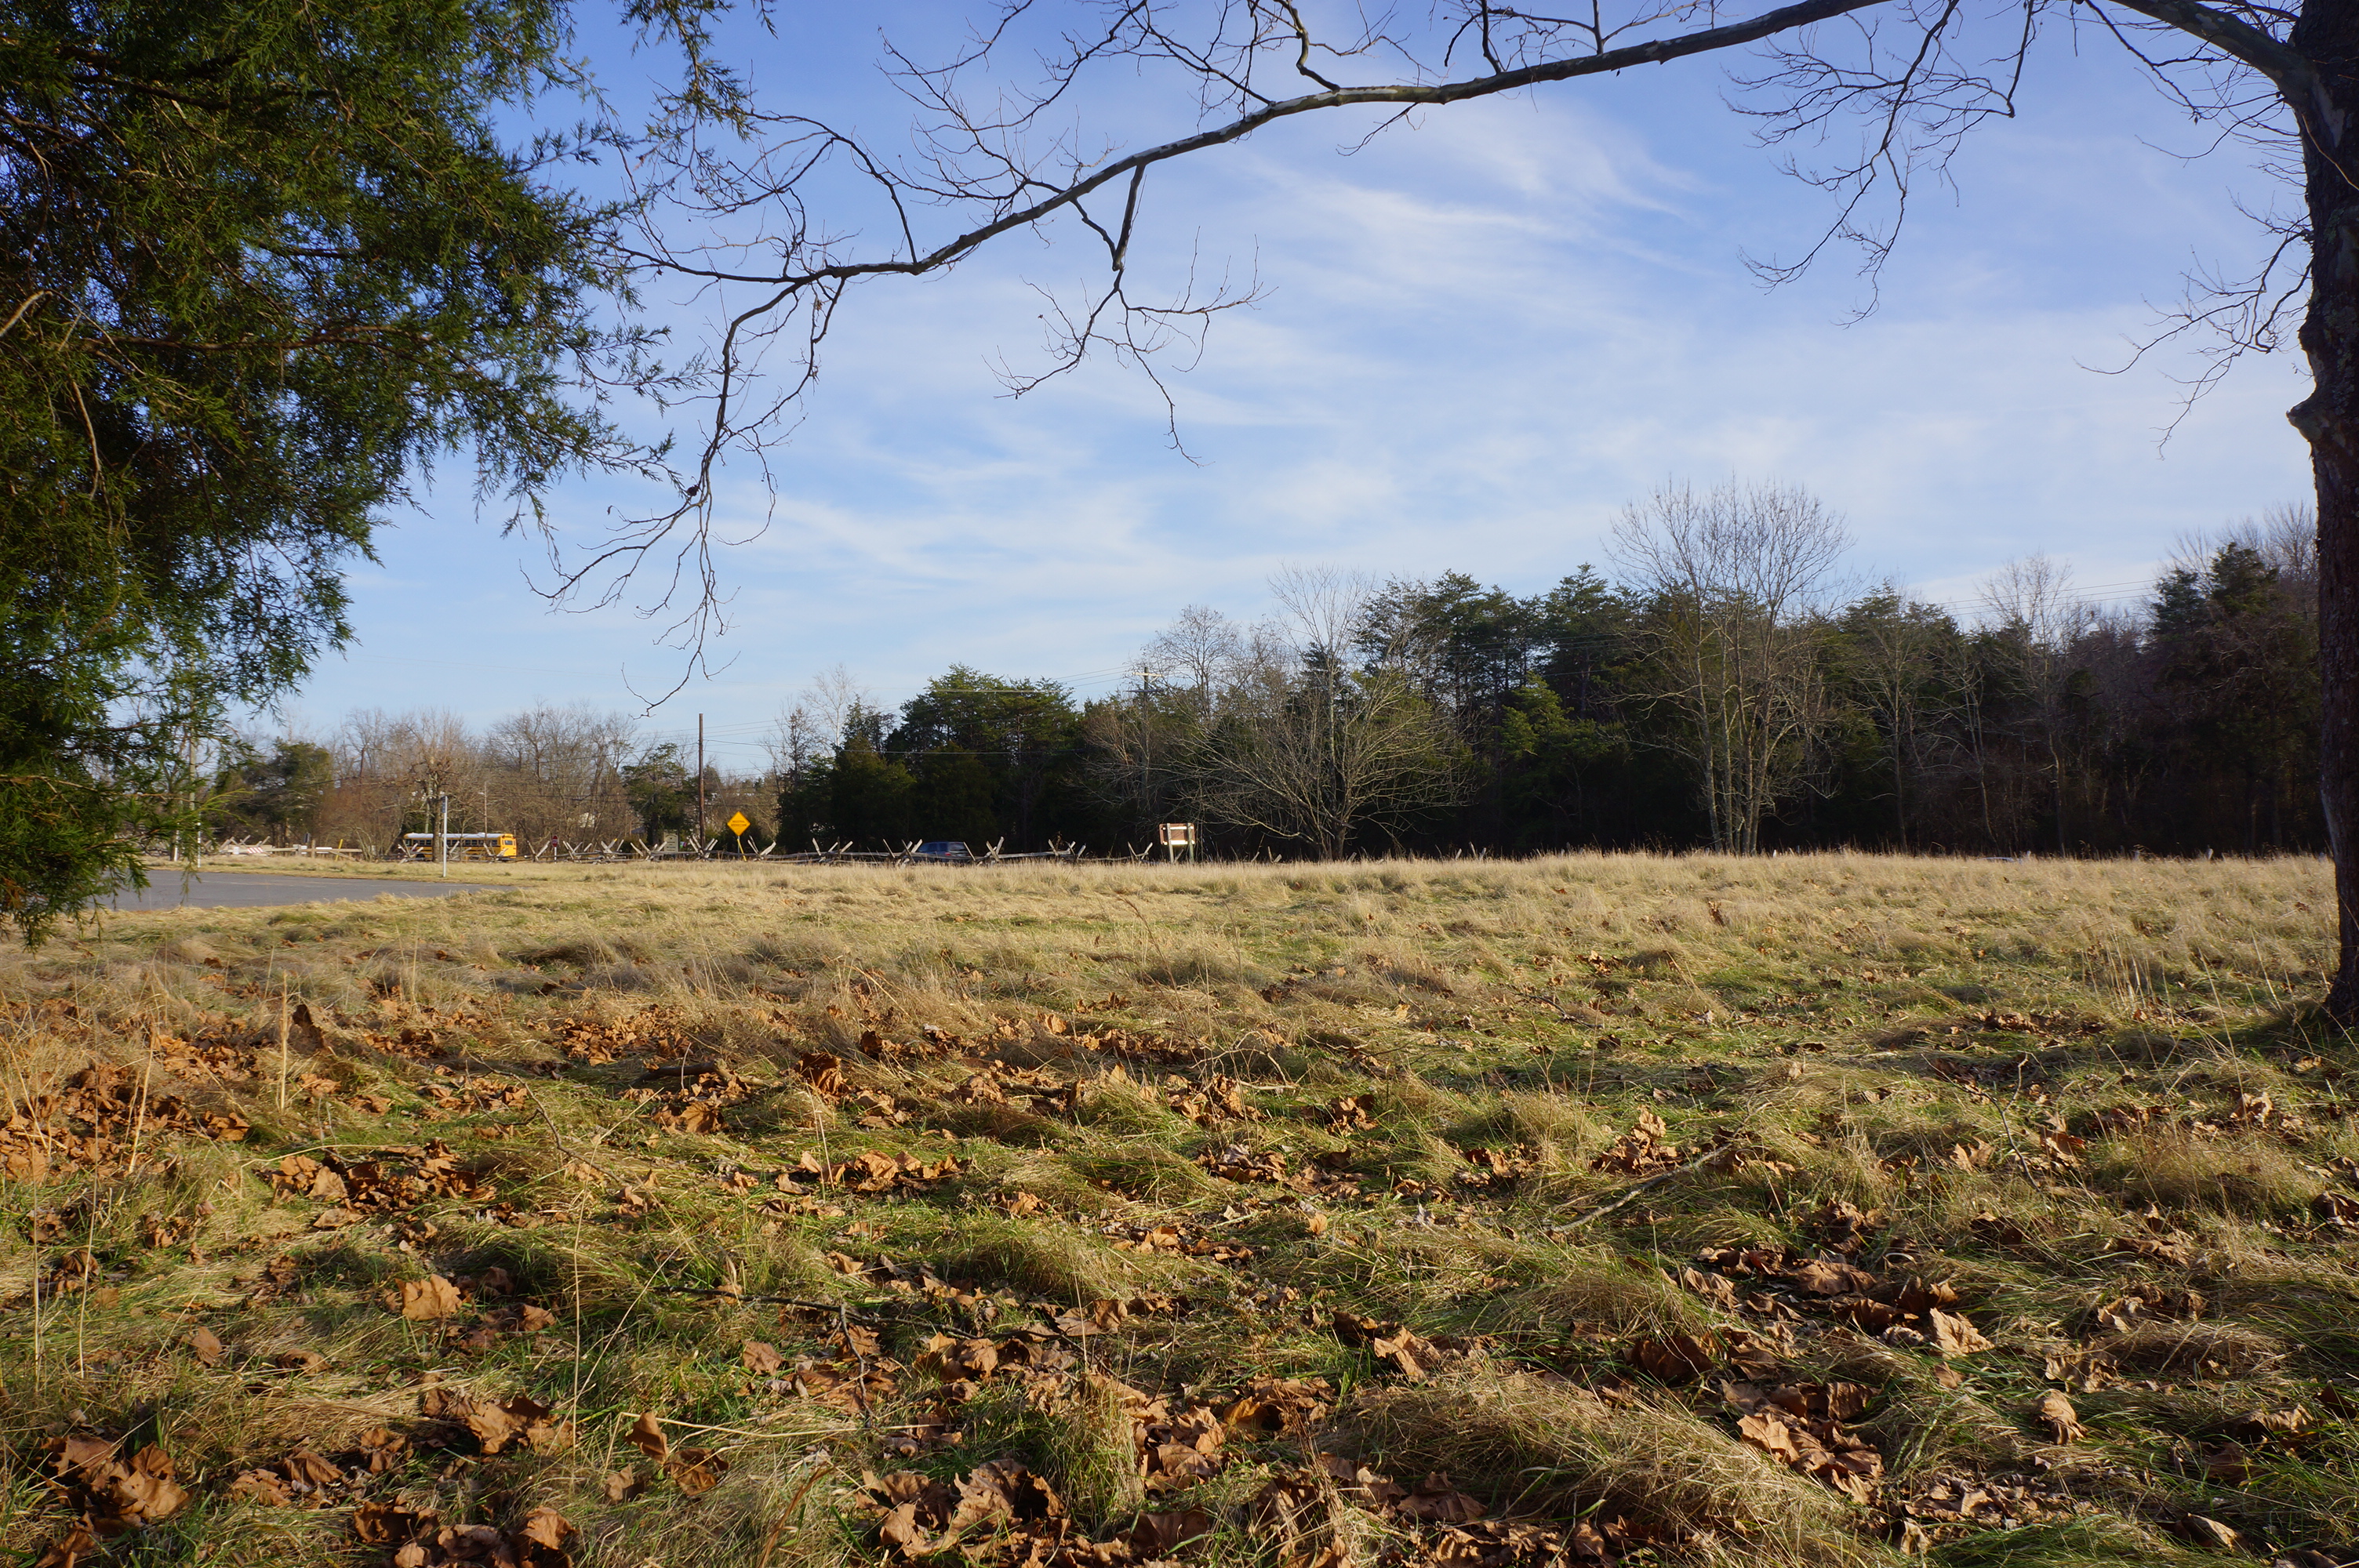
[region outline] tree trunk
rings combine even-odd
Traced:
[[[1903,731],[1899,717],[1905,695],[1895,692],[1892,702],[1893,719],[1892,744],[1894,791],[1897,848],[1904,854],[1908,851],[1909,844],[1906,814]]]
[[[2359,106],[2359,7],[2344,0],[2307,0],[2289,40],[2319,72],[2312,103],[2296,104],[2303,133],[2306,202],[2312,240],[2311,295],[2300,336],[2314,378],[2314,391],[2288,414],[2310,445],[2317,497],[2321,675],[2322,682],[2321,802],[2337,881],[2339,957],[2326,1007],[2340,1025],[2359,1024],[2359,192],[2344,171],[2359,144],[2359,127],[2351,118]]]
[[[2049,747],[2052,771],[2055,782],[2054,792],[2060,858],[2069,858],[2069,841],[2066,825],[2065,796],[2065,774],[2061,758],[2052,742]]]

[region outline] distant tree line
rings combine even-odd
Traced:
[[[1842,592],[1843,525],[1802,491],[1733,484],[1707,490],[1674,484],[1628,510],[1611,544],[1619,581],[1583,565],[1545,592],[1522,597],[1462,574],[1379,582],[1334,572],[1292,571],[1272,582],[1277,614],[1256,623],[1191,606],[1145,648],[1136,687],[1081,705],[1054,683],[995,678],[959,665],[891,714],[872,706],[838,671],[780,723],[778,819],[786,838],[871,843],[942,837],[1033,849],[1052,843],[1145,844],[1158,820],[1198,820],[1220,853],[1310,855],[1479,848],[1513,854],[1574,846],[1764,849],[1843,846],[1990,854],[2264,853],[2323,848],[2316,786],[2320,697],[2313,529],[2294,509],[2189,546],[2146,604],[2108,611],[2075,597],[2061,568],[2038,556],[2003,568],[1962,613],[1886,585]]]
[[[405,832],[431,830],[430,801],[449,795],[451,830],[514,832],[527,852],[551,840],[583,843],[683,835],[692,831],[699,788],[692,747],[645,736],[636,719],[588,707],[541,704],[476,729],[447,711],[356,712],[327,739],[241,737],[221,747],[198,787],[202,818],[213,837],[261,838],[277,844],[340,843],[382,854]],[[722,825],[738,809],[761,826],[755,836],[766,844],[777,791],[769,773],[736,776],[708,762],[704,775],[707,835],[731,838]]]
[[[2188,545],[2144,603],[2107,611],[2076,597],[2061,568],[2038,556],[2003,567],[1965,606],[1931,605],[1894,586],[1844,587],[1843,524],[1803,491],[1733,483],[1705,490],[1673,484],[1627,510],[1608,545],[1614,579],[1583,564],[1546,591],[1522,597],[1462,574],[1382,581],[1330,570],[1288,570],[1271,581],[1273,613],[1252,622],[1191,605],[1148,643],[1125,690],[1083,702],[1057,682],[1000,677],[958,665],[889,709],[838,666],[778,718],[761,769],[705,768],[707,836],[742,810],[756,844],[894,846],[936,838],[1016,849],[1144,847],[1159,821],[1196,821],[1214,854],[1302,857],[1480,849],[1510,855],[1577,846],[1767,849],[1842,846],[1979,854],[2264,853],[2321,849],[2316,577],[2310,517],[2291,509]],[[446,713],[355,713],[329,738],[234,741],[195,787],[212,831],[383,848],[428,826],[427,800],[449,793],[454,829],[514,831],[529,845],[680,835],[693,826],[698,784],[692,751],[618,713],[538,705],[476,730]]]

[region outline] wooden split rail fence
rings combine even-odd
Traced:
[[[925,841],[909,841],[894,849],[863,849],[853,840],[830,845],[812,838],[810,850],[779,853],[780,841],[733,852],[724,849],[724,838],[652,845],[639,838],[572,842],[551,838],[535,849],[530,858],[536,861],[600,863],[696,860],[743,860],[790,864],[863,864],[879,866],[940,865],[992,865],[1035,861],[1078,863],[1140,863],[1152,855],[1152,846],[1116,853],[1087,854],[1087,845],[1060,846],[1035,852],[1006,852],[1003,839],[991,844],[981,854],[929,852]]]
[[[810,850],[781,853],[777,839],[758,849],[742,838],[737,849],[725,848],[729,839],[650,844],[639,838],[571,842],[552,836],[530,851],[528,859],[538,862],[607,863],[726,860],[764,860],[777,863],[895,866],[927,865],[995,865],[1049,860],[1070,864],[1138,864],[1150,860],[1153,845],[1091,855],[1086,845],[1056,846],[1038,852],[1005,852],[1002,838],[978,853],[929,852],[926,841],[910,841],[895,849],[862,849],[852,840],[824,845],[814,838]],[[274,846],[259,840],[234,838],[207,843],[205,854],[227,857],[372,858],[370,851],[361,847],[294,845]],[[395,859],[431,859],[430,849],[409,855],[396,853]],[[150,852],[160,856],[169,851],[166,846],[150,846]]]

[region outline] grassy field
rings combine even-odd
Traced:
[[[1388,1563],[2060,1564],[2272,1557],[2308,1568],[2359,1554],[2359,1141],[2343,1087],[2359,1054],[2311,1011],[2333,899],[2323,863],[1996,863],[1832,855],[1756,860],[1601,855],[1516,863],[1169,869],[516,868],[463,897],[135,915],[0,960],[0,1563],[613,1565]]]

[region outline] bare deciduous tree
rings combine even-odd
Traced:
[[[2066,807],[2069,684],[2075,666],[2071,655],[2081,639],[2097,625],[2095,609],[2072,592],[2069,566],[2039,552],[2005,564],[1984,582],[1980,595],[2008,659],[2009,672],[2027,701],[2025,712],[2033,732],[2021,738],[2046,756],[2053,800],[2058,853],[2069,855],[2071,843]]]
[[[873,692],[858,681],[846,665],[840,662],[819,673],[800,695],[800,704],[809,709],[827,746],[840,743],[855,713],[875,708]]]
[[[1896,842],[1905,851],[1912,843],[1908,780],[1930,772],[1929,749],[1939,747],[1956,708],[1953,692],[1943,680],[1943,665],[1958,630],[1943,611],[1911,600],[1899,586],[1890,583],[1854,606],[1844,616],[1846,675],[1864,708],[1877,728],[1888,763]]]
[[[1358,640],[1378,589],[1375,581],[1365,573],[1328,567],[1288,566],[1271,576],[1267,585],[1280,612],[1277,631],[1298,661],[1332,665],[1343,659]]]
[[[1368,828],[1383,828],[1419,810],[1446,802],[1452,793],[1451,739],[1442,717],[1397,674],[1373,670],[1288,683],[1270,671],[1264,679],[1234,690],[1191,771],[1192,788],[1205,816],[1272,838],[1309,845],[1323,859],[1340,858]]]
[[[1161,681],[1191,692],[1209,695],[1246,656],[1246,636],[1236,622],[1218,610],[1198,605],[1184,606],[1171,626],[1158,633],[1142,652],[1142,665]]]
[[[638,724],[626,715],[601,710],[581,703],[561,707],[542,702],[496,722],[486,733],[481,750],[484,769],[480,787],[490,786],[494,826],[538,844],[555,835],[568,839],[624,832],[627,825],[620,789],[622,770],[637,752]]]
[[[2314,599],[2318,577],[2318,531],[2313,506],[2299,503],[2281,503],[2222,528],[2190,531],[2178,539],[2165,570],[2190,569],[2200,572],[2208,566],[2222,546],[2234,542],[2251,548],[2279,574],[2281,583]]]
[[[453,827],[514,833],[529,847],[556,837],[571,840],[616,837],[630,831],[633,820],[622,789],[622,771],[637,751],[638,725],[631,717],[579,704],[563,707],[544,703],[504,718],[478,735],[454,714],[434,709],[391,715],[378,709],[357,710],[346,719],[335,741],[336,782],[321,814],[323,835],[384,851],[433,795],[451,794]]]
[[[771,760],[773,775],[781,780],[797,778],[842,743],[854,714],[874,709],[873,694],[840,662],[819,673],[799,694],[791,707],[781,709],[763,743]]]
[[[1366,578],[1329,568],[1289,568],[1270,581],[1282,620],[1239,641],[1217,702],[1193,729],[1177,762],[1188,793],[1204,816],[1261,835],[1311,846],[1323,858],[1340,857],[1365,829],[1382,829],[1451,797],[1455,786],[1454,745],[1446,717],[1398,671],[1349,667],[1343,660],[1365,617],[1374,585]]]
[[[1714,848],[1744,854],[1757,850],[1762,820],[1800,778],[1826,715],[1821,654],[1824,629],[1818,613],[1849,536],[1838,517],[1799,487],[1730,481],[1705,491],[1676,481],[1626,508],[1612,536],[1611,553],[1652,598],[1648,618],[1655,678],[1650,695],[1680,713],[1682,753],[1698,773]]]
[[[1241,623],[1213,608],[1190,604],[1140,650],[1136,695],[1092,704],[1084,718],[1084,732],[1093,750],[1092,768],[1100,794],[1136,821],[1158,820],[1177,810],[1206,811],[1209,802],[1201,792],[1190,792],[1190,769],[1206,755],[1204,739],[1228,697],[1253,686],[1256,670],[1285,662],[1274,650],[1268,627]]]

